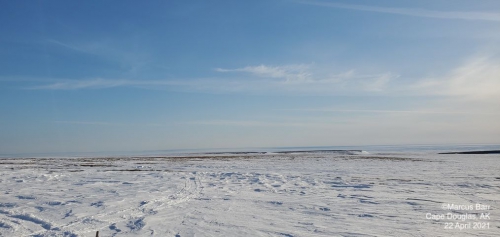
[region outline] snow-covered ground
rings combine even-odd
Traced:
[[[352,155],[328,153],[279,154],[220,156],[180,158],[166,157],[118,158],[76,158],[0,159],[0,236],[94,236],[98,230],[101,237],[116,236],[279,236],[287,237],[296,236],[500,236],[500,155],[432,155],[425,153],[356,154]],[[479,219],[481,213],[489,213],[490,219],[464,220],[447,220],[447,213],[476,215]],[[473,205],[473,210],[447,210],[454,207],[446,205],[465,205],[462,209]],[[476,210],[476,204],[489,205],[489,210]],[[431,220],[437,217],[442,214],[445,220]],[[489,223],[488,227],[477,223]],[[475,224],[468,228],[467,223]]]

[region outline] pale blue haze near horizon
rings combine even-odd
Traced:
[[[417,144],[500,144],[500,0],[426,0],[414,1],[322,0],[314,1],[274,0],[222,1],[0,1],[0,136],[0,154],[40,152],[83,152],[294,146],[341,146]]]

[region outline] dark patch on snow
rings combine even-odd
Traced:
[[[35,217],[28,214],[21,214],[17,215],[13,215],[10,217],[21,219],[21,220],[33,222],[33,223],[41,225],[41,227],[47,230],[50,230],[51,228],[51,224],[41,219]]]
[[[19,195],[15,197],[19,198],[17,199],[30,200],[37,199],[33,196],[27,196]]]
[[[358,215],[358,217],[373,217],[373,215],[367,214],[362,214]]]
[[[68,231],[64,232],[63,231],[62,235],[59,233],[53,233],[53,235],[41,234],[32,235],[32,237],[40,237],[53,236],[70,237],[77,237],[79,236],[75,234]]]
[[[53,206],[62,205],[62,202],[56,201],[50,201],[46,204]]]
[[[339,188],[358,188],[360,189],[365,188],[371,188],[371,185],[365,184],[359,184],[355,185],[333,185],[330,187]]]
[[[69,210],[65,215],[63,219],[64,219],[71,216],[72,214],[72,210]]]
[[[18,206],[14,203],[0,203],[0,207],[12,208]]]
[[[91,206],[99,207],[103,206],[103,201],[99,201],[97,202],[91,203]]]
[[[142,229],[145,225],[144,221],[142,220],[145,218],[140,218],[133,220],[129,221],[129,224],[128,222],[127,227],[131,229],[132,230],[138,230]]]
[[[110,228],[108,229],[116,231],[117,232],[121,232],[121,230],[116,227],[116,223],[114,223],[108,227]]]
[[[359,199],[360,204],[361,203],[372,204],[380,204],[377,202],[370,201],[367,199]]]
[[[2,222],[0,222],[0,228],[4,228],[9,229],[14,228],[12,226],[6,223]]]

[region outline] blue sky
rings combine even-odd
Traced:
[[[218,1],[1,1],[0,13],[0,153],[124,151],[200,148],[226,148],[247,147],[412,144],[500,143],[500,2],[496,0],[370,1],[319,0],[315,1],[273,0],[258,1],[229,0]]]

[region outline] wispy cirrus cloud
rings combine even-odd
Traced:
[[[176,79],[140,80],[122,79],[99,78],[79,79],[51,79],[34,81],[27,79],[34,84],[23,88],[33,90],[72,90],[95,89],[104,89],[122,87],[129,87],[147,89],[160,89],[224,93],[240,92],[257,93],[296,93],[307,94],[312,93],[331,94],[359,92],[378,93],[384,91],[391,80],[399,76],[389,72],[377,74],[365,74],[352,70],[335,74],[325,74],[307,65],[293,65],[275,66],[259,65],[233,69],[218,68],[214,70],[221,73],[232,73],[231,77],[194,78]]]
[[[500,115],[500,112],[483,112],[479,113],[474,111],[463,111],[441,110],[388,110],[366,109],[345,109],[323,108],[306,108],[304,109],[281,109],[279,110],[290,111],[315,112],[329,112],[352,113],[363,113],[386,114],[416,114],[439,115],[447,115],[445,114],[454,115],[476,114],[489,115]]]
[[[179,81],[159,80],[140,80],[118,79],[93,78],[89,79],[72,80],[62,79],[58,80],[52,79],[53,82],[46,84],[27,87],[24,89],[37,90],[67,90],[90,89],[101,89],[121,87],[138,87],[147,88],[151,86],[169,86],[180,85],[183,83]]]
[[[70,49],[76,51],[87,53],[93,53],[92,51],[84,48],[73,45],[68,44],[54,39],[48,39],[47,42],[63,47],[67,49]]]
[[[409,90],[415,91],[425,95],[426,94],[448,96],[459,96],[468,99],[489,99],[493,98],[500,99],[500,59],[494,57],[480,56],[478,57],[473,57],[460,66],[451,70],[445,75],[439,77],[425,78],[418,81],[409,87]]]
[[[360,90],[368,92],[380,92],[386,89],[391,81],[401,76],[391,72],[386,72],[375,74],[370,74],[360,73],[355,70],[351,70],[346,72],[334,75],[331,75],[325,78],[321,79],[317,79],[318,82],[325,84],[335,84],[340,87],[345,89],[356,90]]]
[[[344,124],[349,123],[345,121],[328,120],[320,121],[316,121],[307,119],[303,119],[302,121],[278,121],[256,120],[208,120],[194,121],[190,121],[183,123],[188,125],[215,126],[226,126],[249,127],[310,127],[323,128],[328,127],[333,125]]]
[[[125,80],[119,80],[101,79],[97,79],[81,80],[66,80],[43,85],[28,87],[25,89],[40,90],[66,90],[87,89],[99,89],[116,87],[130,85],[132,82]]]
[[[372,6],[362,5],[355,5],[338,3],[334,2],[318,1],[295,1],[302,4],[311,5],[334,8],[348,9],[352,10],[374,12],[392,14],[411,16],[418,17],[432,18],[449,19],[469,20],[492,21],[500,21],[500,13],[496,12],[481,12],[459,11],[440,11],[416,8],[405,8],[383,7]]]
[[[90,54],[105,57],[110,57],[117,58],[120,56],[124,56],[124,52],[114,49],[113,45],[107,42],[103,41],[95,41],[80,43],[82,42],[66,42],[54,39],[47,39],[46,42],[68,50],[86,54]]]
[[[83,125],[96,125],[113,126],[121,126],[125,124],[117,123],[106,122],[94,121],[53,121],[54,123],[63,124]]]
[[[89,79],[73,80],[62,79],[38,80],[25,79],[33,85],[24,89],[39,90],[68,90],[101,89],[123,87],[130,87],[144,89],[160,89],[216,93],[280,93],[334,95],[368,95],[372,94],[387,95],[434,96],[459,97],[463,99],[491,100],[493,98],[500,99],[500,81],[498,77],[500,73],[500,59],[493,57],[481,56],[483,57],[473,57],[460,65],[439,76],[418,78],[407,80],[398,74],[390,72],[373,73],[361,73],[356,70],[350,70],[339,73],[330,73],[326,70],[308,65],[293,65],[271,66],[267,65],[249,66],[234,69],[220,68],[215,69],[216,72],[230,74],[230,77],[199,78],[144,80],[93,78]]]
[[[336,92],[358,90],[369,92],[376,92],[384,90],[391,80],[400,76],[391,72],[387,72],[376,74],[368,74],[360,73],[355,70],[349,70],[341,73],[333,74],[326,74],[320,70],[313,68],[309,65],[300,64],[298,65],[268,66],[267,65],[249,66],[241,68],[230,69],[218,68],[214,71],[225,73],[246,73],[259,78],[280,79],[267,82],[268,84],[281,87],[283,89],[297,91],[332,92]]]
[[[118,122],[114,122],[92,121],[70,120],[56,120],[58,121],[53,121],[51,122],[59,124],[76,125],[80,125],[101,126],[124,126],[128,127],[133,126],[139,126],[158,127],[162,127],[175,126],[180,124],[182,123],[175,123],[170,121],[162,123],[134,123]]]
[[[67,42],[54,39],[47,39],[46,42],[50,44],[67,50],[74,53],[92,55],[101,59],[117,63],[127,70],[128,73],[134,75],[138,73],[142,69],[152,64],[149,53],[147,51],[139,50],[131,50],[127,48],[127,44],[119,40],[97,40],[82,42]]]
[[[288,127],[304,126],[308,126],[312,125],[307,123],[287,122],[274,122],[270,121],[250,120],[205,120],[201,121],[193,121],[185,122],[185,124],[196,125],[213,125],[218,126],[216,125],[225,126],[233,126],[256,127],[274,127],[276,126],[281,127],[283,126]]]
[[[259,65],[257,66],[247,66],[242,68],[230,69],[216,68],[215,71],[220,72],[245,72],[250,73],[259,77],[276,78],[284,78],[288,82],[304,82],[311,81],[311,73],[307,72],[310,66],[303,64],[296,65],[274,66]]]

